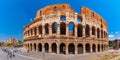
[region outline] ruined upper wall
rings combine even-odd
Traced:
[[[92,18],[98,20],[99,23],[100,21],[102,25],[103,24],[108,30],[108,26],[106,22],[100,15],[93,11],[83,6],[81,9],[81,15],[83,15],[84,13],[84,15]]]
[[[74,9],[70,9],[72,8],[67,4],[56,4],[54,5],[46,6],[46,7],[39,10],[37,12],[36,18],[41,18],[39,17],[44,16],[52,14],[56,14],[60,12],[63,14],[65,14],[67,12],[71,13],[75,13],[76,12],[72,10]]]
[[[60,13],[62,15],[66,15],[66,11],[67,12],[70,14],[75,14],[76,12],[71,8],[69,4],[56,4],[48,6],[47,6],[37,11],[36,17],[35,17],[34,21],[27,25],[25,28],[28,26],[33,24],[34,23],[35,23],[40,20],[43,20],[45,16],[47,16],[51,14],[56,14]],[[106,21],[99,15],[93,11],[83,6],[81,9],[81,14],[79,14],[78,13],[78,17],[80,15],[81,19],[83,16],[82,17],[83,13],[85,16],[90,17],[97,20],[99,23],[100,21],[102,25],[106,27],[107,30],[108,28]]]

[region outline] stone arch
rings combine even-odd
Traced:
[[[30,35],[30,31],[28,29],[28,38]]]
[[[77,29],[77,35],[78,37],[82,37],[83,33],[82,35],[83,31],[83,26],[80,24],[78,24]]]
[[[92,51],[95,52],[96,52],[96,45],[94,43],[92,46]]]
[[[68,25],[69,29],[68,27],[69,31],[69,35],[72,36],[74,36],[74,30],[75,32],[74,28],[75,30],[75,24],[72,22],[71,21]]]
[[[56,43],[52,43],[52,51],[53,53],[57,53],[57,44]]]
[[[42,52],[42,44],[40,42],[38,45],[38,51],[41,52]]]
[[[92,26],[92,35],[96,36],[95,35],[95,31],[96,31],[94,26]]]
[[[100,30],[101,29],[97,28],[97,38],[100,38]]]
[[[49,24],[47,22],[44,27],[45,27],[45,33],[48,34],[49,34]]]
[[[40,24],[39,28],[39,32],[41,33],[38,34],[42,34],[42,26]]]
[[[52,24],[52,33],[57,33],[58,24],[55,22],[53,23]]]
[[[103,30],[101,30],[101,38],[103,38]]]
[[[85,46],[86,49],[86,53],[90,53],[90,44],[88,42]]]
[[[78,54],[82,54],[83,52],[83,45],[82,44],[78,44],[77,48],[78,46]]]
[[[102,43],[101,48],[101,50],[104,51],[104,47]]]
[[[97,47],[99,53],[100,51],[100,44],[98,44],[98,49]]]
[[[62,54],[66,54],[66,45],[63,43],[61,43],[60,46],[60,53]]]
[[[77,22],[82,22],[82,17],[78,15],[77,18]]]
[[[60,20],[62,21],[66,21],[66,16],[65,15],[61,15]]]
[[[66,25],[63,21],[61,24],[60,22],[60,34],[62,35],[66,35]]]
[[[90,36],[90,26],[87,24],[85,27],[85,36],[88,37]]]
[[[34,51],[36,51],[36,43],[34,43]]]
[[[44,45],[45,52],[49,52],[49,45],[50,44],[46,43]]]
[[[32,51],[32,43],[30,43],[30,51]]]
[[[75,54],[75,47],[73,43],[70,43],[68,47],[69,54]]]

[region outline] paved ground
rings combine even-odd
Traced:
[[[17,56],[11,59],[12,60],[38,60],[36,59],[30,58],[25,56],[17,55],[15,55]],[[3,52],[0,48],[0,60],[8,60],[7,57],[7,53]]]
[[[113,51],[114,50],[110,50],[108,51],[101,52],[95,53],[90,53],[84,54],[72,55],[74,54],[68,55],[59,54],[51,53],[43,53],[45,54],[38,52],[30,52],[28,53],[24,51],[16,53],[16,57],[11,59],[14,60],[44,60],[42,59],[47,60],[94,60],[92,59],[97,60],[96,58],[99,56]],[[0,50],[0,60],[7,60],[6,55],[7,57],[6,53]],[[22,48],[21,50],[23,50]],[[119,49],[119,51],[120,51],[120,50]]]
[[[27,52],[17,53],[19,54],[31,57],[39,59],[43,60],[41,59],[48,60],[93,60],[93,59],[97,60],[97,56],[98,57],[101,55],[106,54],[113,51],[114,50],[110,50],[108,51],[100,52],[96,53],[92,53],[82,54],[74,55],[72,54],[67,56],[67,55],[62,54],[48,53],[43,53],[45,54],[38,52],[33,52],[25,53]]]

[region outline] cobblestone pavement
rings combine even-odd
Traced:
[[[40,52],[30,52],[28,53],[24,51],[22,50],[24,49],[20,49],[23,51],[17,53],[16,52],[16,57],[11,60],[94,60],[92,59],[97,60],[96,58],[99,56],[113,51],[114,50],[104,51],[105,52],[91,53],[82,54],[74,55],[73,54],[67,55],[62,54],[50,53],[44,53],[44,54]],[[0,50],[0,60],[7,60],[6,57],[6,53],[5,53]]]
[[[61,54],[51,53],[44,53],[44,54],[40,52],[28,52],[30,53],[23,52],[17,54],[19,54],[31,57],[39,59],[43,60],[41,59],[48,60],[94,60],[92,59],[97,60],[97,56],[98,57],[101,55],[106,54],[113,51],[114,50],[110,50],[108,51],[100,52],[96,53],[92,53],[80,54],[76,55],[72,54],[68,55]]]

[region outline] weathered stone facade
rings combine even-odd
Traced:
[[[49,6],[48,6],[37,11],[37,14],[34,20],[26,26],[25,25],[24,32],[24,48],[31,51],[44,52],[52,53],[63,54],[83,54],[93,52],[98,52],[108,50],[108,28],[107,24],[103,18],[93,11],[85,7],[83,7],[81,8],[81,12],[80,14],[76,13],[73,9],[72,10],[68,4],[57,4]],[[72,26],[68,24],[73,24]],[[69,28],[74,27],[71,29]]]

